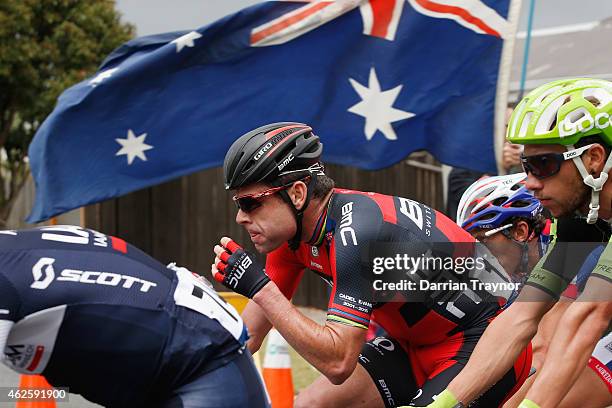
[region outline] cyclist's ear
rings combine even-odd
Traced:
[[[306,200],[307,192],[307,185],[302,181],[296,181],[290,189],[288,189],[288,193],[295,207],[299,210],[304,206]]]
[[[523,220],[518,220],[515,224],[511,232],[515,240],[521,242],[526,242],[528,239],[530,234],[529,227],[529,226],[527,222]]]
[[[602,170],[607,159],[606,154],[606,149],[601,145],[595,142],[583,155],[583,159],[585,166],[588,170],[590,174],[599,174]]]

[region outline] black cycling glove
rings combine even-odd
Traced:
[[[222,283],[235,292],[251,298],[270,281],[263,268],[254,255],[246,251],[233,241],[230,240],[224,247],[225,251],[219,256],[220,260],[216,265],[218,270],[214,277],[217,281]]]

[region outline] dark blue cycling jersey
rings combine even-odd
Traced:
[[[183,268],[170,269],[124,241],[90,230],[69,226],[57,226],[29,230],[0,232],[0,321],[10,328],[6,343],[4,363],[18,372],[31,374],[42,373],[55,387],[69,387],[70,391],[105,406],[150,406],[201,375],[230,362],[239,355],[246,339],[246,331],[240,317],[201,280]]]

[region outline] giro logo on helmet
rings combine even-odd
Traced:
[[[253,159],[256,161],[260,159],[264,153],[265,153],[274,145],[270,142],[268,142],[254,155]]]
[[[598,113],[594,119],[589,112],[583,111],[583,116],[577,121],[572,121],[570,115],[569,115],[560,123],[559,132],[560,137],[564,137],[573,135],[577,133],[585,133],[590,131],[595,128],[602,130],[612,125],[612,120],[609,114],[604,112]]]

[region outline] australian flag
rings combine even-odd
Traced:
[[[296,121],[310,124],[325,144],[323,161],[376,170],[397,163],[414,150],[427,150],[443,163],[494,173],[493,127],[494,105],[503,40],[514,34],[508,16],[511,0],[338,0],[334,1],[279,1],[260,3],[196,30],[141,37],[124,44],[106,58],[96,75],[66,90],[60,97],[56,107],[37,132],[28,152],[37,188],[35,205],[28,221],[36,222],[77,207],[120,195],[207,168],[221,165],[227,149],[238,136],[263,124],[280,121]]]

